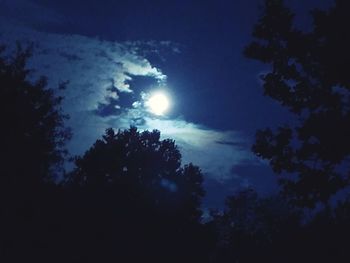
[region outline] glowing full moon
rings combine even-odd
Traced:
[[[167,96],[165,94],[161,93],[156,93],[151,96],[146,103],[150,111],[151,112],[156,115],[162,115],[166,112],[169,107],[169,100]]]

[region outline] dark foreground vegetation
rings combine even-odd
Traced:
[[[65,143],[72,135],[64,125],[65,118],[60,105],[61,99],[46,84],[45,78],[29,82],[25,63],[30,52],[19,47],[13,55],[8,57],[2,52],[0,60],[0,129],[1,151],[0,178],[0,262],[349,262],[350,226],[350,202],[344,192],[349,186],[350,124],[350,105],[349,101],[350,77],[349,1],[336,1],[335,7],[327,11],[313,11],[314,29],[307,33],[293,27],[293,15],[279,0],[267,0],[262,15],[253,33],[255,40],[244,50],[247,56],[269,64],[270,71],[262,76],[265,94],[278,101],[294,113],[298,122],[294,127],[284,126],[258,131],[253,150],[257,155],[269,161],[281,182],[281,194],[260,198],[253,189],[247,189],[227,198],[225,211],[212,211],[209,220],[202,221],[201,200],[204,195],[201,170],[193,164],[182,165],[180,152],[173,140],[161,140],[159,131],[138,131],[135,127],[122,131],[108,130],[83,156],[75,158],[73,170],[57,181],[57,176],[62,174],[61,168],[66,156]],[[336,194],[342,201],[331,201]]]

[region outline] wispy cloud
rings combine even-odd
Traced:
[[[232,131],[220,131],[211,129],[197,124],[191,123],[181,119],[170,120],[166,120],[146,118],[146,121],[144,127],[146,129],[155,128],[161,131],[164,138],[172,138],[176,141],[180,148],[185,162],[192,162],[199,165],[207,176],[215,179],[221,182],[224,182],[232,177],[232,166],[247,162],[252,163],[256,162],[255,158],[249,151],[248,143],[242,134]],[[235,142],[235,144],[223,144],[219,141],[226,141]]]

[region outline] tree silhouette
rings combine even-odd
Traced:
[[[52,254],[58,243],[56,226],[60,225],[59,201],[62,196],[58,187],[53,184],[54,177],[59,172],[66,153],[64,144],[70,137],[70,130],[64,127],[64,122],[67,116],[62,113],[61,105],[62,97],[56,96],[54,90],[47,88],[47,80],[43,77],[35,81],[31,81],[31,71],[27,69],[26,63],[31,55],[31,47],[24,49],[18,44],[17,49],[9,55],[5,55],[5,47],[0,48],[0,118],[2,123],[0,131],[1,142],[0,189],[0,262],[22,262],[29,259],[38,262],[52,261]],[[49,246],[44,244],[50,242]]]
[[[155,262],[178,262],[186,260],[207,262],[209,248],[205,227],[200,223],[201,215],[201,199],[204,194],[202,186],[202,176],[199,168],[191,164],[181,167],[181,155],[174,141],[169,139],[161,140],[159,130],[139,132],[136,127],[116,132],[112,129],[107,129],[101,140],[97,140],[89,150],[81,157],[75,159],[76,168],[67,176],[65,186],[69,193],[69,211],[71,222],[69,230],[76,237],[71,239],[74,244],[79,243],[83,255],[98,260],[102,254],[108,258],[131,262],[145,259]],[[95,236],[100,238],[91,239]]]
[[[225,209],[222,213],[215,212],[212,214],[213,220],[210,224],[214,225],[218,239],[216,254],[216,262],[255,262],[263,260],[265,262],[293,262],[300,261],[303,257],[300,251],[300,242],[296,242],[300,237],[300,213],[289,205],[279,196],[272,196],[263,198],[259,197],[253,189],[245,189],[227,198]],[[285,255],[289,255],[287,259]]]
[[[349,11],[350,7],[349,1],[337,0],[332,8],[326,11],[315,10],[311,13],[313,20],[313,27],[311,31],[294,28],[294,14],[286,7],[281,0],[266,0],[263,9],[263,13],[253,31],[254,41],[245,48],[245,55],[270,65],[269,71],[261,76],[264,84],[264,94],[276,100],[291,111],[297,118],[299,123],[294,126],[282,125],[274,131],[271,129],[259,130],[256,135],[256,141],[252,150],[259,156],[270,161],[271,165],[275,172],[281,175],[280,180],[285,194],[296,204],[313,208],[317,202],[326,203],[332,195],[349,184],[350,130],[350,76],[348,72],[350,64],[350,33],[346,26],[350,23]]]
[[[68,117],[63,114],[60,105],[63,97],[56,96],[54,90],[47,88],[47,81],[44,76],[34,82],[30,81],[30,71],[26,67],[26,63],[31,54],[31,47],[23,49],[19,44],[16,50],[12,56],[8,56],[2,55],[5,49],[3,46],[0,50],[0,95],[2,102],[0,105],[0,117],[2,122],[2,126],[0,130],[0,137],[2,138],[1,149],[1,156],[2,160],[0,168],[2,183],[6,182],[21,183],[26,184],[51,179],[49,178],[63,161],[65,153],[64,144],[70,137],[70,130],[64,127],[64,120]]]
[[[112,129],[107,129],[105,134],[102,140],[97,140],[91,148],[81,157],[76,158],[76,168],[68,179],[73,185],[78,185],[89,188],[114,187],[130,198],[140,199],[149,201],[153,205],[166,210],[170,213],[186,215],[193,221],[198,221],[201,216],[200,204],[204,193],[202,186],[202,176],[199,168],[191,164],[181,167],[181,155],[174,141],[169,139],[164,140],[160,140],[160,132],[156,130],[139,132],[135,126],[131,128],[117,133]]]

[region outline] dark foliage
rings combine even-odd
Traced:
[[[266,0],[262,15],[253,32],[255,39],[245,50],[245,55],[271,65],[269,72],[260,76],[264,83],[264,93],[279,102],[290,110],[298,119],[298,124],[294,127],[284,125],[275,130],[267,129],[258,131],[256,135],[256,142],[252,149],[257,155],[269,161],[275,172],[281,174],[281,181],[285,194],[297,205],[309,207],[314,207],[317,202],[327,203],[330,197],[349,184],[350,130],[350,77],[349,73],[350,59],[349,45],[350,41],[350,33],[346,25],[350,24],[350,1],[337,0],[335,6],[327,11],[315,10],[311,13],[314,21],[312,32],[305,32],[295,28],[293,24],[294,14],[284,6],[282,0]]]
[[[349,207],[349,201],[345,201],[339,204],[336,209],[328,207],[309,219],[303,218],[302,210],[296,209],[291,206],[280,196],[272,196],[264,198],[259,198],[254,190],[248,189],[228,198],[224,213],[213,212],[213,219],[209,224],[217,235],[217,242],[214,251],[215,262],[321,262],[349,262],[348,245],[350,240]]]
[[[26,254],[30,259],[30,255],[35,254],[41,248],[45,254],[44,248],[50,235],[56,231],[55,226],[54,213],[58,199],[53,198],[57,195],[58,188],[52,184],[56,174],[62,171],[62,165],[66,152],[63,144],[70,138],[70,130],[64,127],[64,122],[67,116],[63,114],[60,106],[62,98],[55,95],[54,90],[47,88],[47,83],[44,77],[34,82],[30,81],[30,72],[26,67],[26,63],[31,54],[31,48],[23,49],[19,44],[13,56],[4,56],[5,48],[1,48],[0,65],[0,118],[2,123],[0,131],[1,145],[0,184],[0,262],[20,262],[19,258],[24,259]],[[47,231],[52,228],[53,232]]]
[[[83,156],[76,159],[76,169],[68,176],[65,186],[70,194],[69,200],[74,200],[69,206],[72,212],[68,212],[74,220],[70,233],[74,233],[76,239],[71,246],[78,241],[82,242],[79,246],[81,253],[89,259],[93,258],[98,261],[102,254],[106,259],[118,259],[133,262],[144,260],[155,262],[207,261],[209,250],[209,240],[205,237],[207,230],[200,223],[201,212],[200,208],[201,198],[204,194],[202,187],[202,176],[199,168],[191,164],[181,167],[181,155],[173,140],[160,140],[160,134],[157,130],[140,132],[134,127],[115,133],[113,129],[108,129],[102,140],[98,140]]]
[[[121,197],[138,202],[147,202],[151,205],[165,211],[170,215],[174,217],[178,215],[186,217],[189,221],[198,222],[201,216],[200,204],[204,193],[202,186],[202,176],[199,168],[191,164],[181,167],[181,155],[174,141],[169,139],[164,140],[160,140],[160,132],[156,130],[149,132],[150,131],[139,132],[135,126],[129,129],[115,133],[113,129],[108,129],[102,140],[97,140],[95,144],[86,152],[84,156],[76,159],[76,168],[72,174],[68,177],[68,185],[81,187],[85,189],[92,189],[97,191],[101,189],[111,188],[114,191],[119,193]]]
[[[33,83],[29,78],[30,72],[26,67],[26,63],[31,54],[31,48],[24,49],[18,45],[16,51],[12,57],[1,56],[0,61],[0,95],[2,102],[0,105],[0,118],[2,123],[0,131],[1,145],[1,164],[0,168],[1,180],[10,183],[21,183],[38,182],[49,179],[47,176],[58,170],[64,159],[65,153],[64,144],[70,137],[70,130],[64,127],[64,120],[68,117],[63,114],[60,105],[63,97],[56,96],[54,90],[47,88],[47,79],[43,77]],[[0,52],[4,52],[5,48],[1,48]]]

